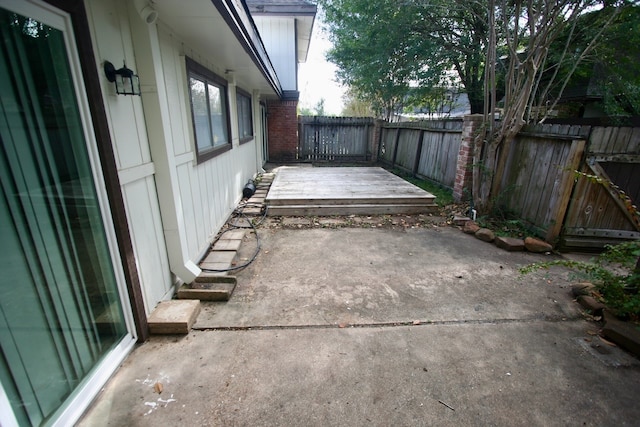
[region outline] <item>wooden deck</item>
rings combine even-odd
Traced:
[[[268,215],[277,216],[318,216],[341,215],[405,214],[428,213],[436,210],[435,196],[378,167],[282,167],[278,171],[266,197]]]

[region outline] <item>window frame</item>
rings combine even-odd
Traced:
[[[252,101],[252,96],[246,91],[242,89],[237,87],[236,90],[236,106],[238,126],[238,135],[240,143],[241,144],[251,141],[255,138],[253,114]],[[249,125],[250,134],[243,136],[241,130],[241,124],[242,120],[241,111],[240,98],[242,97],[248,99],[249,113]]]
[[[193,142],[196,155],[197,164],[202,163],[228,151],[232,149],[233,145],[231,134],[231,126],[229,110],[229,99],[228,82],[223,78],[197,62],[186,56],[186,67],[188,92],[193,132]],[[223,99],[222,105],[224,118],[223,119],[226,126],[226,143],[218,146],[213,146],[213,141],[208,141],[212,144],[206,148],[199,148],[198,143],[196,126],[195,113],[191,91],[191,78],[204,82],[205,86],[211,85],[219,88]],[[208,122],[211,134],[213,134],[213,127],[208,113]],[[209,108],[209,102],[207,102],[207,108]],[[207,94],[207,100],[209,99]]]

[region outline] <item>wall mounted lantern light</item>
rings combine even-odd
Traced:
[[[116,91],[117,94],[128,95],[141,95],[139,77],[132,70],[127,68],[125,63],[123,61],[123,67],[116,70],[113,64],[109,61],[105,61],[104,66],[104,71],[106,76],[109,81],[115,83]]]

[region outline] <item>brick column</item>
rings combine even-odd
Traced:
[[[297,161],[298,157],[298,135],[297,100],[272,100],[267,103],[268,119],[268,147],[269,161],[274,162],[290,162]]]
[[[453,192],[454,201],[463,201],[470,196],[469,191],[472,185],[473,165],[473,157],[474,139],[478,129],[482,124],[483,116],[479,114],[469,115],[464,117],[461,142],[457,159],[456,175]]]

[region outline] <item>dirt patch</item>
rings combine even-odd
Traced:
[[[355,215],[333,216],[289,216],[265,217],[259,224],[258,228],[279,229],[348,228],[377,228],[395,230],[438,227],[453,225],[453,217],[460,214],[466,209],[465,205],[454,204],[440,208],[438,212],[434,214],[394,215]]]

